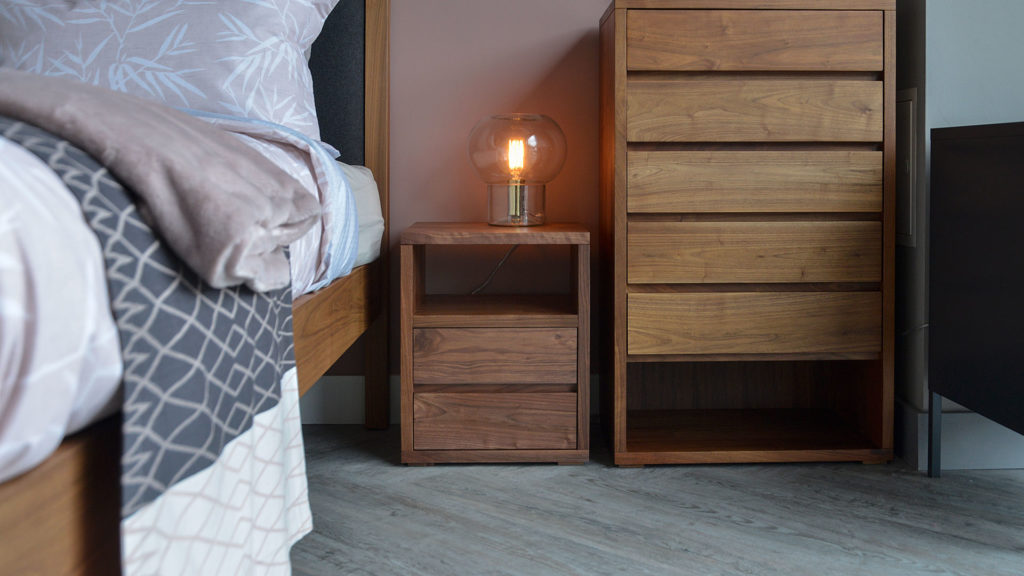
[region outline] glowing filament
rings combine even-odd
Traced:
[[[513,180],[519,180],[524,167],[524,156],[525,158],[524,141],[521,139],[510,139],[508,147],[508,159],[509,167]]]

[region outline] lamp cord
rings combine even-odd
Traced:
[[[488,286],[495,276],[498,271],[504,264],[515,250],[520,246],[518,245],[512,245],[492,270],[486,279],[476,288],[469,293],[472,295],[477,295]]]

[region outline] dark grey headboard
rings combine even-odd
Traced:
[[[341,0],[326,20],[323,30],[311,49],[310,64],[314,85],[315,100],[322,140],[339,149],[341,153],[340,160],[347,164],[364,165],[364,81],[365,39],[365,5],[363,0]]]

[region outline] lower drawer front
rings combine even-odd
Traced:
[[[493,394],[471,393],[419,393],[414,395],[413,446],[417,450],[553,449],[575,449],[577,445],[577,394],[568,392],[550,393],[515,393]]]
[[[423,328],[413,330],[413,379],[416,384],[502,384],[573,383],[577,382],[577,333],[575,328]]]
[[[881,296],[879,292],[731,293],[636,293],[628,295],[628,353],[632,355],[740,354],[854,354],[877,353],[881,348]]]

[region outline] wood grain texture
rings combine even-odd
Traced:
[[[365,0],[364,118],[364,163],[371,171],[377,184],[384,224],[378,267],[372,280],[380,303],[369,325],[364,352],[364,402],[365,424],[368,428],[383,429],[390,425],[390,298],[390,164],[389,157],[390,117],[390,0]]]
[[[416,308],[413,318],[413,327],[577,327],[579,320],[576,303],[571,295],[547,295],[525,294],[503,295],[432,295],[426,295]]]
[[[883,154],[877,151],[629,151],[628,156],[628,210],[632,213],[751,212],[880,212],[882,208],[882,182]]]
[[[591,291],[590,271],[591,265],[591,253],[589,245],[579,245],[573,251],[574,283],[574,293],[576,297],[579,323],[577,329],[578,344],[577,373],[577,450],[589,450],[590,426],[590,381],[591,367],[590,362],[591,350],[590,313]]]
[[[416,223],[402,234],[402,441],[401,460],[408,464],[516,461],[574,463],[586,462],[589,445],[589,339],[590,265],[589,230],[575,223],[513,229],[477,223]],[[427,245],[511,244],[569,245],[571,288],[570,294],[462,295],[426,294],[424,279]]]
[[[861,353],[879,352],[881,345],[881,295],[876,292],[861,293],[735,293],[629,294],[629,354],[680,354]]]
[[[486,223],[474,222],[417,222],[402,232],[401,244],[446,245],[535,244],[546,244],[555,245],[590,244],[590,234],[586,227],[571,223],[552,223],[539,226],[519,227],[491,226]]]
[[[114,416],[92,426],[85,431],[66,439],[53,455],[36,468],[0,485],[0,573],[31,576],[115,574],[120,572],[119,527],[120,417]]]
[[[577,448],[577,395],[573,393],[544,393],[528,392],[497,394],[465,392],[461,393],[414,393],[414,449],[419,450],[452,450],[543,449],[556,450]]]
[[[889,461],[892,457],[891,451],[877,449],[855,429],[847,425],[836,414],[816,409],[773,409],[741,410],[720,410],[630,411],[629,416],[629,457],[617,458],[616,464],[659,464],[651,454],[662,454],[665,460],[675,463],[841,461]]]
[[[399,246],[400,254],[400,330],[399,334],[400,346],[400,408],[401,448],[403,452],[413,450],[413,344],[412,340],[413,318],[417,296],[420,292],[417,285],[422,276],[419,269],[422,264],[423,246],[404,245]]]
[[[413,368],[413,382],[418,384],[475,383],[574,383],[577,379],[577,330],[573,328],[510,328],[506,329],[488,328],[424,328],[412,330]]]
[[[622,70],[624,90],[624,64],[616,56],[616,22],[625,18],[624,11],[615,11],[613,2],[601,19],[599,31],[599,231],[596,248],[599,264],[596,282],[599,325],[601,329],[596,335],[601,353],[596,359],[596,369],[601,376],[600,412],[606,416],[602,421],[608,437],[614,438],[614,384],[617,380],[616,372],[619,362],[615,349],[617,297],[616,293],[619,289],[615,281],[617,243],[616,220],[620,217],[615,210],[617,179],[624,179],[617,169],[617,157],[621,155],[625,167],[625,159],[624,141],[620,142],[620,121],[616,113],[620,105],[616,90],[618,74],[616,63]]]
[[[686,10],[701,9],[760,10],[895,10],[896,0],[614,0],[613,7],[617,9],[682,9]]]
[[[638,142],[879,142],[883,139],[883,82],[860,80],[808,79],[804,78],[774,79],[643,78],[629,81],[627,91],[627,139]]]
[[[879,282],[881,278],[881,224],[877,222],[634,222],[629,225],[627,274],[629,283],[726,283],[797,282]]]
[[[627,228],[627,187],[628,83],[626,66],[627,50],[626,32],[627,10],[617,10],[611,34],[614,40],[612,69],[614,81],[614,111],[613,210],[612,214],[614,238],[613,268],[612,351],[613,373],[613,392],[611,396],[614,410],[613,431],[613,441],[616,449],[626,450],[626,386],[627,354],[628,350],[626,332],[628,318],[626,286]]]
[[[418,450],[401,453],[402,463],[412,465],[427,465],[453,463],[474,464],[527,463],[583,464],[589,460],[589,450],[575,449],[506,449],[472,450],[458,450],[457,456],[453,456],[453,452],[449,450]]]
[[[893,447],[894,430],[895,324],[896,260],[895,240],[896,236],[896,112],[895,97],[897,85],[896,76],[896,10],[887,10],[885,14],[885,122],[884,126],[885,142],[885,152],[883,234],[884,242],[883,248],[882,317],[882,353],[879,378],[881,386],[877,394],[869,398],[869,416],[875,424],[874,438],[884,446]]]
[[[296,361],[300,394],[305,393],[369,327],[381,304],[381,295],[372,279],[384,275],[375,273],[380,261],[375,262],[356,268],[348,275],[336,280],[322,290],[298,297],[293,304],[293,323]]]
[[[833,365],[846,367],[857,362],[782,360],[751,361],[744,359],[735,361],[679,361],[655,363],[633,363],[629,365],[630,388],[628,394],[628,409],[649,414],[651,410],[693,411],[698,410],[775,410],[790,409],[834,411],[842,414],[831,402],[832,396],[827,390],[838,385],[828,376],[827,369]]]
[[[781,12],[746,10],[633,10],[628,14],[627,39],[629,46],[627,66],[629,70],[692,71],[876,71],[883,69],[882,13],[858,11],[791,11]]]
[[[889,464],[700,465],[649,467],[640,469],[613,468],[607,440],[596,427],[590,462],[580,467],[517,465],[399,467],[399,431],[369,432],[355,426],[305,426],[304,432],[314,530],[292,548],[293,573],[297,576],[366,575],[382,576],[503,574],[528,575],[843,575],[876,576],[942,574],[1019,576],[1024,539],[1024,493],[1024,470],[944,471],[942,480],[930,479],[898,460]]]

